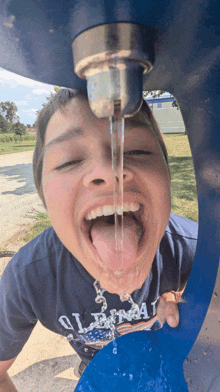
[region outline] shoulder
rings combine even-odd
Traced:
[[[175,238],[175,236],[180,237],[182,237],[186,239],[197,241],[198,233],[198,223],[195,222],[189,219],[179,216],[175,214],[171,213],[170,217],[165,233],[169,234]]]
[[[177,257],[181,259],[184,258],[190,258],[190,259],[194,258],[195,253],[197,244],[198,230],[198,224],[192,220],[184,218],[175,214],[171,214],[170,218],[163,237],[161,243],[161,250],[168,252],[176,259]]]
[[[50,258],[51,256],[55,256],[59,254],[59,252],[63,250],[64,246],[57,236],[53,228],[54,227],[49,227],[23,247],[19,251],[16,256],[20,257],[19,258],[19,263],[18,267],[20,271],[27,266],[31,264],[40,260]]]
[[[168,224],[158,250],[158,260],[160,260],[161,278],[161,293],[173,290],[177,291],[182,289],[185,285],[188,279],[192,266],[196,251],[198,231],[198,224],[193,221],[171,213]]]
[[[49,227],[36,237],[27,244],[20,249],[17,253],[11,260],[6,268],[5,273],[10,272],[15,275],[28,274],[30,278],[30,276],[36,274],[41,276],[45,276],[50,272],[51,274],[51,269],[54,269],[59,261],[65,253],[65,258],[72,257],[68,250],[64,246],[57,236],[53,228]]]

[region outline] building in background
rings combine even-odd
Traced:
[[[158,98],[154,98],[149,94],[144,98],[152,110],[155,117],[158,122],[163,133],[186,133],[185,127],[182,116],[180,110],[172,106],[172,102],[175,101],[169,93],[166,92]]]

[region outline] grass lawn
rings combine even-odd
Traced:
[[[169,158],[169,165],[171,173],[171,183],[172,205],[172,212],[174,213],[193,220],[198,222],[198,212],[197,193],[196,184],[193,165],[192,158],[187,136],[182,134],[170,135],[172,134],[164,135],[165,141],[167,147]]]
[[[34,225],[30,228],[22,239],[23,241],[28,242],[39,234],[48,227],[51,226],[51,222],[47,212],[43,213],[41,212],[39,212],[32,218],[36,221]]]
[[[27,151],[34,150],[35,144],[35,142],[29,141],[23,141],[23,142],[5,143],[1,145],[0,146],[0,155],[8,154],[13,153]]]
[[[20,137],[13,134],[0,134],[0,155],[8,154],[13,153],[27,151],[34,150],[35,147],[36,135],[35,133],[28,133],[25,135]]]

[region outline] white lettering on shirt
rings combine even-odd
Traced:
[[[140,310],[138,316],[135,320],[146,320],[150,319],[150,317],[148,313],[147,306],[146,302],[143,302],[140,308]],[[70,329],[74,330],[74,328],[69,319],[67,316],[64,315],[59,318],[59,321],[64,328],[70,330]],[[95,322],[99,322],[99,328],[104,328],[101,323],[100,319],[103,318],[103,324],[104,326],[104,322],[106,319],[106,314],[104,313],[91,313],[91,314],[94,318]],[[80,314],[78,313],[72,313],[72,315],[75,319],[76,323],[78,327],[78,333],[83,333],[83,329],[82,324],[80,320]],[[118,322],[115,323],[119,325],[127,321],[132,321],[132,318],[127,315],[119,314],[118,317]],[[159,298],[159,297],[153,302],[151,302],[151,306],[153,307],[153,318],[156,314],[156,304]]]
[[[104,328],[104,326],[102,327],[101,324],[100,319],[103,318],[103,324],[106,319],[106,314],[104,313],[91,313],[91,315],[96,319],[94,320],[100,324],[100,328],[103,328]]]
[[[58,319],[62,326],[64,326],[65,329],[70,329],[74,330],[74,329],[70,321],[67,316],[64,315],[62,316]]]
[[[153,302],[151,302],[151,304],[153,307],[153,316],[157,315],[156,314],[156,304],[159,298],[159,297]]]
[[[83,333],[83,328],[81,323],[80,320],[79,315],[80,317],[79,313],[72,313],[72,316],[74,316],[78,326],[79,330],[78,331],[79,333]]]
[[[146,303],[142,303],[139,313],[138,318],[137,316],[137,320],[144,319],[149,319],[149,315],[148,315]],[[142,316],[144,317],[141,317]]]

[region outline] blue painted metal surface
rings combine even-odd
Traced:
[[[192,152],[197,184],[199,208],[199,233],[197,250],[192,272],[185,293],[186,303],[180,305],[180,326],[174,330],[166,325],[162,330],[153,332],[136,332],[117,339],[118,355],[113,354],[113,345],[110,344],[97,354],[85,371],[75,391],[172,391],[188,391],[183,375],[182,365],[198,334],[206,314],[212,295],[219,261],[220,235],[220,106],[220,2],[213,0],[177,0],[163,1],[137,0],[133,1],[83,0],[74,1],[44,0],[0,0],[0,66],[14,72],[46,83],[74,88],[85,88],[85,83],[74,74],[71,47],[72,41],[80,32],[97,25],[112,22],[130,22],[148,25],[152,30],[151,38],[154,42],[154,69],[144,78],[144,90],[165,90],[175,95],[179,103],[187,131]]]

